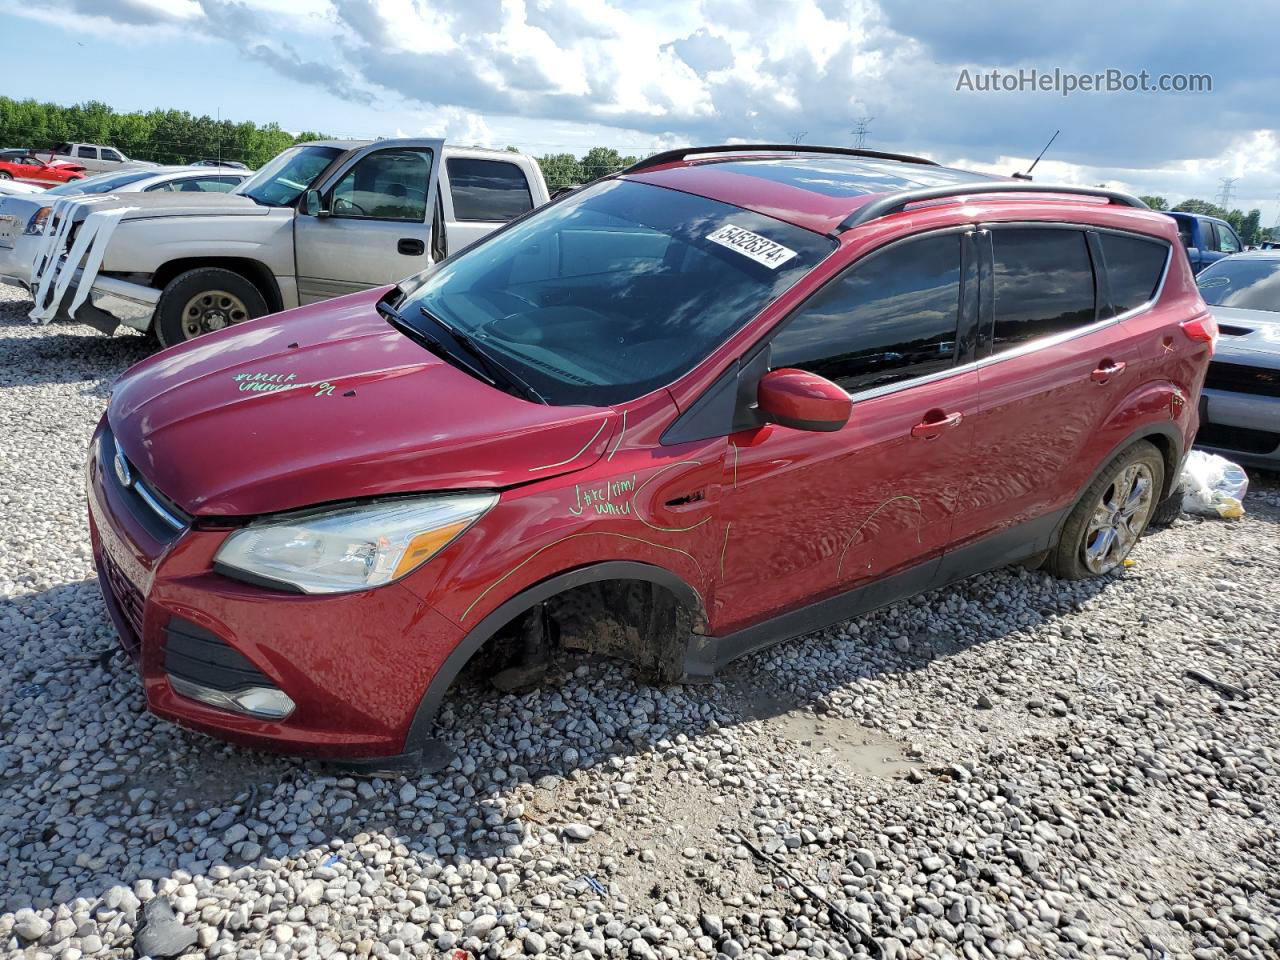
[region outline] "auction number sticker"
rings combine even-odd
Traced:
[[[795,251],[744,228],[729,224],[722,227],[707,236],[708,240],[733,250],[771,269],[776,269],[796,255]]]

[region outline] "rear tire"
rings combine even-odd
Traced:
[[[1161,528],[1170,526],[1181,514],[1183,510],[1184,493],[1180,488],[1158,503],[1149,523],[1149,527]]]
[[[0,171],[0,181],[8,181],[13,179],[12,175],[5,171]]]
[[[1061,579],[1081,579],[1106,575],[1120,566],[1147,527],[1156,508],[1156,501],[1163,486],[1165,467],[1162,454],[1146,440],[1134,444],[1114,458],[1086,490],[1068,516],[1055,547],[1051,550],[1046,565],[1047,570]]]
[[[266,315],[269,311],[265,298],[253,283],[239,274],[222,268],[207,267],[190,270],[180,274],[167,284],[157,304],[153,328],[161,344],[167,348],[194,339],[204,334],[251,319]]]

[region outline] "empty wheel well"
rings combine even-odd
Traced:
[[[466,667],[468,677],[491,676],[520,655],[520,628],[528,616],[546,613],[553,627],[551,640],[559,647],[600,653],[634,662],[645,676],[657,682],[672,682],[682,677],[689,640],[706,629],[705,611],[698,593],[669,571],[643,563],[611,561],[561,574],[529,588],[504,603],[479,622],[446,659],[425,692],[406,739],[405,753],[420,749],[430,738],[430,727],[449,688]]]
[[[263,263],[247,258],[221,257],[189,258],[171,261],[161,266],[152,276],[151,285],[158,289],[162,289],[177,276],[189,270],[204,267],[217,267],[235,272],[253,284],[263,296],[271,312],[276,312],[284,308],[278,286],[272,273]]]

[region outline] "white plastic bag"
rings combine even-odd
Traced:
[[[1183,509],[1190,513],[1216,517],[1237,518],[1244,515],[1243,501],[1248,488],[1248,476],[1240,466],[1222,457],[1194,449],[1185,460],[1179,483],[1184,495]]]

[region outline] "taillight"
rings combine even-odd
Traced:
[[[1217,322],[1211,314],[1207,313],[1192,319],[1182,322],[1180,327],[1190,339],[1197,342],[1203,342],[1209,344],[1211,356],[1214,350],[1219,333]]]
[[[25,234],[30,235],[38,234],[42,232],[46,221],[52,211],[52,207],[46,206],[40,208],[31,218],[25,230]]]

